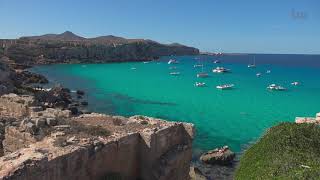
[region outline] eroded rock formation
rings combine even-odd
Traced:
[[[192,153],[192,142],[194,131],[193,124],[170,122],[143,116],[134,116],[129,118],[92,113],[93,114],[74,115],[68,110],[40,106],[33,96],[20,96],[11,94],[0,97],[0,115],[4,118],[0,122],[0,139],[4,147],[0,149],[3,155],[0,159],[0,179],[43,180],[41,179],[55,180],[68,179],[68,180],[120,178],[125,179],[140,179],[151,180],[155,179],[184,180],[189,178],[189,170]]]

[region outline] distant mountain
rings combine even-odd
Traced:
[[[23,39],[38,40],[43,40],[60,41],[81,41],[87,39],[73,33],[69,31],[67,31],[61,34],[48,34],[37,36],[22,37]]]
[[[85,38],[77,35],[69,31],[67,31],[61,34],[48,34],[37,36],[22,37],[18,39],[10,40],[0,40],[0,57],[4,56],[8,57],[17,64],[25,65],[42,64],[65,63],[101,63],[112,62],[135,61],[146,61],[158,58],[161,56],[182,55],[195,55],[199,54],[199,50],[195,48],[176,43],[170,44],[162,44],[152,40],[144,39],[128,39],[111,35],[92,38]]]

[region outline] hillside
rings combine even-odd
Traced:
[[[236,173],[235,179],[239,180],[256,179],[318,179],[314,177],[320,177],[320,127],[315,125],[309,124],[282,123],[282,124],[271,128],[257,143],[247,150],[241,158],[239,167]]]
[[[76,35],[71,32],[67,31],[61,34],[48,34],[40,36],[20,37],[22,38],[11,40],[0,40],[0,56],[8,56],[14,63],[26,65],[59,63],[99,63],[112,62],[135,61],[145,61],[155,59],[161,56],[178,55],[194,55],[199,54],[199,50],[195,48],[182,45],[176,43],[168,45],[159,43],[151,40],[139,39],[128,39],[111,35],[107,36],[102,36],[94,38],[86,38]]]

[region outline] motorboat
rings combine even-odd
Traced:
[[[286,90],[287,89],[283,87],[275,84],[272,84],[268,86],[267,89],[271,90],[282,91]]]
[[[202,72],[200,73],[198,73],[197,76],[198,78],[202,78],[210,76],[207,74],[209,73]]]
[[[168,74],[176,76],[181,74],[179,73],[181,72],[171,72]]]
[[[143,64],[148,64],[149,62],[148,61],[144,61]]]
[[[168,61],[168,64],[175,64],[179,63],[177,60],[171,59]]]
[[[199,67],[203,67],[203,64],[195,64],[194,67],[195,68]]]
[[[232,89],[234,86],[234,84],[225,84],[223,85],[219,85],[215,87],[218,89],[224,90],[228,89]]]
[[[271,73],[271,70],[267,70],[266,73],[269,74]]]
[[[230,72],[230,69],[227,69],[223,67],[218,67],[212,70],[214,73],[225,73]]]
[[[300,83],[298,82],[292,82],[291,85],[296,86],[300,85]]]
[[[131,70],[136,70],[138,68],[132,67]]]
[[[261,73],[257,73],[256,76],[259,77],[263,74]]]
[[[215,64],[217,64],[221,62],[219,60],[215,60],[214,63]]]
[[[206,83],[202,82],[196,82],[195,85],[197,87],[202,87],[206,86]]]

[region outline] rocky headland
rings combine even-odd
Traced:
[[[29,67],[36,64],[74,63],[99,63],[116,62],[139,61],[147,61],[156,59],[162,56],[179,55],[195,55],[199,54],[199,50],[195,48],[182,45],[177,43],[169,44],[162,44],[151,40],[141,39],[129,39],[113,36],[102,36],[94,38],[86,38],[78,36],[68,31],[61,34],[49,34],[38,36],[22,37],[18,39],[0,39],[0,57],[4,56],[9,58],[11,64],[17,68]]]

